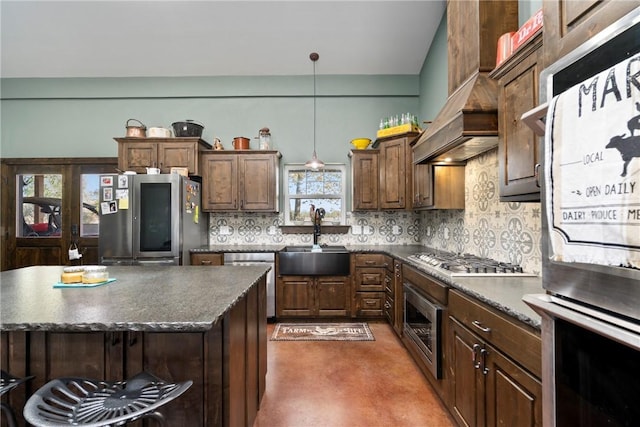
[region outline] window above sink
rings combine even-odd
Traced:
[[[307,168],[300,164],[289,164],[284,166],[285,180],[286,184],[284,188],[285,208],[284,220],[286,225],[291,226],[313,225],[309,214],[312,204],[316,209],[321,208],[325,209],[326,214],[322,222],[322,226],[342,225],[346,224],[346,166],[342,164],[328,164],[322,169],[316,171]]]

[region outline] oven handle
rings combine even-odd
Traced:
[[[640,351],[640,326],[622,318],[610,315],[606,313],[547,294],[528,294],[523,296],[523,301],[544,318],[560,318],[598,334]]]

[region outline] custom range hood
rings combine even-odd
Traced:
[[[495,68],[497,41],[501,34],[518,29],[518,2],[501,0],[463,0],[461,1],[449,1],[447,7],[448,43],[448,78],[449,96],[446,103],[432,123],[421,134],[413,149],[414,163],[448,161],[464,161],[498,145],[498,113],[497,108],[498,82],[487,75]]]

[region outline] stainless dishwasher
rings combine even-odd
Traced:
[[[271,252],[248,253],[244,252],[224,252],[224,265],[231,265],[243,266],[250,265],[269,265],[272,269],[267,273],[266,280],[267,306],[267,317],[271,318],[275,317],[275,254]]]

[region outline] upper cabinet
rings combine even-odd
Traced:
[[[202,204],[204,211],[219,211],[278,212],[278,186],[280,153],[276,151],[247,151],[210,151],[202,156],[201,161],[203,197]]]
[[[500,200],[504,202],[513,201],[540,201],[539,179],[538,175],[540,166],[539,151],[540,137],[521,121],[521,116],[539,104],[539,76],[542,69],[542,46],[543,36],[541,30],[497,68],[490,76],[499,80],[498,103],[499,131],[499,182]]]
[[[634,9],[638,7],[638,1],[602,0],[583,0],[579,1],[571,0],[552,0],[543,2],[544,26],[544,63],[549,65],[570,52],[599,32]]]
[[[375,149],[365,150],[355,150],[351,152],[352,162],[353,210],[412,210],[412,189],[413,181],[411,144],[418,134],[413,132],[377,140],[374,144]]]
[[[146,167],[159,167],[162,173],[170,173],[171,167],[186,167],[191,175],[200,175],[199,164],[199,157],[202,152],[213,148],[207,142],[196,137],[185,137],[183,138],[114,138],[118,143],[118,169],[140,173],[146,173]]]
[[[464,164],[443,164],[421,163],[414,165],[414,194],[413,205],[414,209],[465,209],[465,168]]]
[[[353,150],[351,153],[352,175],[353,195],[353,210],[377,210],[379,206],[379,150],[375,149],[369,149],[367,150]]]

